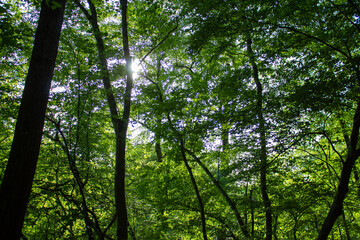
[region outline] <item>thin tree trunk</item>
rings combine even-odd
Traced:
[[[79,188],[79,191],[82,199],[81,204],[82,207],[80,209],[83,214],[85,222],[86,230],[89,240],[95,239],[92,229],[96,231],[98,235],[100,240],[104,239],[104,235],[101,230],[100,223],[99,225],[98,219],[94,212],[89,209],[86,198],[85,193],[85,184],[81,177],[80,172],[76,164],[76,153],[71,154],[69,145],[64,133],[61,128],[60,123],[48,118],[55,126],[61,137],[63,141],[62,143],[59,139],[54,139],[54,141],[57,141],[60,145],[67,156],[68,161],[70,169],[72,173],[76,183]],[[94,221],[90,218],[90,214],[93,217]]]
[[[55,9],[55,0],[46,1],[42,0],[40,16],[35,36],[35,40],[27,77],[19,111],[12,145],[6,170],[2,182],[0,193],[0,239],[19,239],[21,235],[21,231],[28,203],[39,154],[46,109],[48,101],[49,93],[55,65],[64,13],[65,5],[65,0],[57,0]]]
[[[296,215],[294,213],[294,217],[293,215],[294,219],[294,223],[293,232],[293,239],[296,240],[297,240],[297,230],[298,220]]]
[[[227,202],[233,211],[235,215],[241,230],[244,235],[247,239],[250,238],[250,235],[236,207],[236,206],[229,196],[223,188],[218,181],[214,176],[209,170],[194,153],[187,149],[186,150],[192,157],[201,167],[212,181],[215,186],[216,186]]]
[[[358,144],[359,133],[360,125],[360,99],[358,99],[357,106],[354,115],[352,126],[351,134],[349,140],[346,134],[344,135],[347,146],[347,155],[346,159],[343,163],[340,179],[333,201],[329,211],[323,223],[317,239],[318,240],[326,240],[336,220],[343,212],[343,203],[346,196],[349,190],[348,186],[349,184],[351,173],[356,161],[360,155],[360,148],[357,148]],[[360,70],[357,64],[354,67],[356,72],[356,76],[358,85],[360,85]]]
[[[167,112],[166,115],[169,122],[173,130],[178,136],[178,138],[180,142],[180,151],[186,167],[190,176],[193,187],[196,194],[199,205],[201,217],[202,229],[203,236],[204,240],[207,240],[206,220],[205,215],[204,205],[195,179],[193,175],[192,170],[188,163],[186,155],[186,148],[185,148],[183,139],[181,135],[174,127],[171,120],[169,112]],[[155,84],[158,91],[159,101],[164,104],[162,93],[159,85],[158,82],[150,81]],[[158,58],[157,69],[157,80],[159,80],[160,71],[161,65],[160,66],[160,61]]]
[[[161,147],[161,138],[159,132],[159,130],[161,126],[161,119],[160,117],[156,119],[156,123],[155,138],[155,150],[157,158],[157,162],[162,162],[162,156],[163,158]]]
[[[190,176],[192,184],[196,194],[198,201],[200,210],[202,226],[203,239],[205,240],[209,239],[207,238],[206,223],[204,206],[197,184],[193,175],[191,167],[190,167],[186,157],[185,149],[183,140],[184,139],[180,138],[180,148],[183,159],[186,167]]]
[[[265,121],[263,115],[263,90],[261,82],[260,82],[258,70],[254,55],[252,48],[252,40],[249,38],[247,41],[247,50],[253,71],[253,77],[256,85],[257,91],[257,115],[259,124],[260,142],[260,185],[262,198],[264,205],[265,209],[266,221],[266,240],[272,240],[272,217],[271,202],[268,195],[267,190],[267,181],[266,177],[267,167],[267,155],[266,140],[266,136]]]
[[[250,189],[249,200],[250,200],[250,204],[251,218],[251,234],[253,240],[254,238],[254,228],[255,224],[254,211],[253,196],[253,189]]]
[[[131,94],[133,82],[131,67],[131,58],[129,49],[127,27],[127,1],[121,0],[122,23],[123,41],[126,64],[126,71],[127,75],[126,82],[126,87],[124,97],[124,109],[122,118],[120,118],[111,85],[107,64],[107,60],[105,56],[105,48],[102,37],[101,32],[99,28],[96,9],[91,0],[88,0],[91,14],[82,6],[78,0],[76,2],[89,21],[93,29],[99,55],[101,73],[108,103],[110,110],[111,118],[115,134],[116,144],[116,151],[115,160],[116,164],[115,169],[115,201],[117,221],[117,240],[128,240],[128,226],[126,202],[125,191],[125,161],[126,141],[126,137],[130,113],[131,99]]]
[[[155,151],[157,156],[157,160],[158,162],[162,162],[162,157],[161,143],[161,139],[159,131],[161,126],[161,114],[160,116],[156,116],[156,129],[154,133],[155,135]],[[156,78],[157,82],[159,82],[161,70],[161,56],[157,56],[157,67]],[[159,88],[158,84],[157,87]],[[162,100],[161,98],[160,100]],[[160,89],[159,90],[160,92]]]

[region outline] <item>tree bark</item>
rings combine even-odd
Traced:
[[[353,166],[354,166],[357,159],[360,155],[360,149],[357,149],[359,133],[360,123],[360,101],[359,101],[354,115],[353,124],[352,130],[350,138],[350,142],[347,156],[342,169],[340,179],[332,204],[319,233],[317,240],[326,240],[337,218],[342,214],[343,210],[343,202],[349,190],[348,187],[349,182]]]
[[[53,0],[47,1],[43,0],[41,6],[41,10],[30,63],[20,107],[12,145],[6,170],[2,182],[0,193],[0,239],[19,239],[21,236],[21,231],[28,203],[40,149],[46,109],[48,101],[49,93],[55,65],[64,13],[65,5],[65,0]]]
[[[253,240],[254,238],[254,231],[255,221],[254,212],[253,195],[253,191],[254,190],[250,189],[249,199],[250,203],[251,219],[251,234]]]
[[[133,77],[131,67],[132,61],[130,53],[128,34],[127,11],[127,0],[120,0],[121,7],[122,23],[123,46],[124,54],[126,62],[126,85],[124,97],[124,105],[123,114],[120,127],[120,145],[118,150],[119,156],[116,161],[115,188],[115,192],[116,210],[118,218],[117,221],[117,240],[128,240],[128,222],[126,205],[125,190],[125,162],[126,146],[127,130],[130,116],[131,104],[131,93],[133,85]]]
[[[260,185],[262,198],[264,205],[265,209],[266,221],[266,240],[272,240],[272,217],[271,202],[268,195],[267,190],[267,180],[266,176],[267,168],[267,155],[266,140],[266,136],[265,121],[263,115],[263,90],[261,82],[260,82],[258,70],[254,55],[252,48],[252,41],[250,36],[247,41],[247,50],[253,71],[253,78],[255,82],[257,91],[257,104],[256,108],[259,126],[260,142]]]

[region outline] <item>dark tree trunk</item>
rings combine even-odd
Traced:
[[[25,215],[39,154],[46,109],[48,101],[49,93],[55,65],[65,6],[65,0],[57,0],[58,4],[54,5],[54,0],[46,1],[42,1],[40,16],[36,32],[33,50],[19,112],[9,159],[0,190],[0,239],[19,239],[21,235],[21,231]],[[60,7],[53,8],[59,4]]]
[[[250,203],[251,219],[251,234],[253,240],[254,238],[254,231],[255,221],[254,212],[253,195],[253,191],[254,190],[250,189],[249,199]]]
[[[127,0],[120,0],[121,7],[122,23],[123,46],[124,54],[126,62],[126,85],[124,97],[124,105],[123,114],[120,127],[120,145],[118,150],[119,156],[116,161],[115,180],[115,196],[117,217],[117,240],[128,240],[128,224],[126,203],[125,192],[125,162],[126,146],[127,130],[130,116],[131,100],[131,93],[133,85],[133,77],[131,67],[132,61],[130,53],[128,34],[127,11]]]
[[[360,100],[358,100],[353,120],[351,134],[349,139],[345,134],[345,141],[347,145],[347,155],[346,159],[343,163],[340,179],[333,201],[329,211],[326,218],[322,225],[321,229],[317,238],[319,240],[326,240],[336,220],[343,212],[343,203],[346,196],[349,190],[348,186],[349,184],[351,173],[356,161],[360,155],[360,148],[358,148],[359,133],[360,125]],[[358,65],[355,65],[356,75],[358,83],[360,85],[360,70]]]
[[[186,150],[192,157],[201,167],[206,173],[213,183],[218,189],[225,199],[233,211],[235,215],[241,230],[245,237],[245,239],[249,239],[250,235],[243,220],[242,219],[238,210],[235,204],[224,189],[220,184],[219,182],[209,170],[194,153],[187,149]]]
[[[166,114],[168,122],[170,123],[171,127],[174,132],[178,137],[179,142],[180,140],[180,151],[186,167],[188,171],[195,193],[196,194],[199,206],[199,210],[201,215],[202,230],[203,238],[205,240],[209,239],[207,237],[206,222],[204,206],[197,184],[186,156],[186,149],[184,143],[184,141],[181,135],[175,128],[173,125],[169,112],[166,113]],[[161,89],[158,82],[150,81],[155,84],[158,92],[158,100],[162,103],[164,103]],[[157,80],[159,80],[160,72],[161,68],[160,59],[158,59],[157,70]]]
[[[162,162],[163,154],[162,156],[161,143],[161,138],[160,134],[161,126],[161,114],[160,116],[156,116],[156,129],[154,133],[155,135],[155,150],[158,162]],[[161,71],[161,60],[162,56],[158,56],[157,59],[157,68],[156,79],[157,83],[159,82],[160,75]],[[160,93],[160,89],[158,84],[155,85]],[[161,94],[159,100],[162,101]]]
[[[187,151],[185,149],[183,140],[180,137],[180,148],[183,160],[184,160],[184,163],[188,171],[189,175],[191,179],[191,182],[193,186],[199,204],[199,208],[200,210],[202,227],[203,239],[205,240],[209,239],[207,237],[206,223],[204,206],[198,187],[190,166],[187,159],[185,151]]]
[[[253,72],[253,77],[256,85],[257,93],[257,110],[256,108],[258,118],[260,139],[260,185],[262,198],[264,205],[265,209],[266,223],[266,240],[272,240],[272,217],[271,202],[268,195],[267,190],[267,180],[266,176],[267,168],[267,155],[266,140],[266,136],[265,121],[263,115],[263,90],[261,82],[260,82],[258,70],[254,54],[252,48],[252,40],[249,38],[247,41],[247,50],[252,68]]]
[[[128,225],[125,192],[125,162],[126,140],[127,129],[130,115],[131,95],[133,80],[131,68],[131,58],[129,49],[127,29],[127,1],[121,0],[122,20],[123,41],[126,64],[126,74],[127,72],[126,87],[124,101],[124,109],[122,118],[120,118],[111,85],[105,52],[105,48],[102,37],[101,32],[99,28],[96,9],[91,0],[87,0],[90,8],[90,13],[82,6],[78,0],[76,2],[89,21],[92,27],[96,41],[99,55],[100,67],[104,86],[109,107],[116,140],[116,153],[115,160],[116,164],[115,169],[115,200],[117,224],[117,240],[128,240]]]
[[[360,101],[358,104],[355,114],[353,122],[353,126],[351,135],[350,140],[350,145],[348,150],[348,154],[346,160],[343,164],[343,167],[341,173],[340,181],[337,188],[334,199],[329,211],[320,231],[317,240],[326,240],[337,218],[342,214],[343,210],[343,202],[349,190],[348,187],[349,182],[352,170],[355,163],[360,154],[360,149],[356,149],[358,142],[360,122]]]

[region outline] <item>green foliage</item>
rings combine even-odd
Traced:
[[[253,78],[254,69],[250,59],[247,42],[251,38],[254,57],[262,87],[262,112],[265,120],[267,189],[272,205],[273,239],[315,239],[331,205],[348,152],[355,110],[359,99],[359,10],[357,1],[295,1],[291,0],[241,1],[157,1],[137,0],[129,3],[129,30],[131,50],[135,59],[141,60],[142,71],[136,74],[126,157],[126,188],[130,237],[135,235],[137,239],[202,239],[200,209],[180,150],[181,140],[188,151],[186,156],[197,182],[204,205],[209,239],[245,239],[233,210],[207,174],[189,152],[197,156],[233,201],[253,239],[264,239],[266,226],[260,179],[261,163],[258,87]],[[69,2],[66,13],[44,131],[42,147],[23,233],[29,239],[99,239],[104,236],[112,240],[116,234],[116,228],[112,221],[115,213],[114,200],[114,136],[99,70],[96,43],[89,23],[73,2]],[[0,176],[5,169],[30,53],[32,37],[37,15],[35,3],[29,2],[17,5],[17,1],[7,1],[0,4],[0,133]],[[121,21],[118,3],[109,1],[94,1],[104,41],[113,89],[117,102],[124,102],[125,70],[122,49]],[[336,221],[331,233],[332,239],[360,238],[360,220],[359,205],[360,187],[358,172],[360,168],[357,160],[352,173],[342,215]],[[161,160],[157,154],[155,145],[161,148]],[[35,10],[31,15],[26,9]]]

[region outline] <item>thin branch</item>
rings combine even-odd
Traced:
[[[319,157],[304,149],[296,149],[298,150],[306,153],[310,156],[316,159],[325,163],[330,172],[331,172],[331,170],[333,171],[337,179],[340,180],[340,178],[334,167],[327,161],[322,159],[322,158]],[[323,149],[322,150],[323,152]]]
[[[170,34],[174,32],[176,29],[177,31],[177,29],[179,25],[177,21],[177,25],[167,33],[167,35],[156,45],[141,59],[139,64],[141,64],[146,58],[148,56],[157,48],[169,38]]]
[[[103,232],[104,236],[106,233],[111,227],[114,223],[117,217],[117,216],[115,213],[112,219],[108,225]]]
[[[342,11],[341,7],[340,7],[331,0],[328,1],[345,17],[360,33],[360,28],[359,24],[357,24],[353,21]]]
[[[283,26],[276,24],[274,25],[281,29],[286,29],[294,32],[305,36],[309,38],[313,39],[336,51],[343,55],[347,58],[351,59],[351,56],[346,53],[338,48],[336,48],[336,47],[317,37],[305,32],[303,32],[300,30],[294,27],[288,26]]]
[[[332,142],[332,141],[326,133],[324,132],[323,134],[328,141],[335,153],[339,156],[342,163],[344,163],[344,160],[340,153],[338,152]]]
[[[347,0],[348,3],[356,10],[358,15],[360,15],[360,11],[356,4],[351,0]]]
[[[245,224],[241,217],[239,212],[235,204],[221,185],[220,183],[209,170],[195,154],[190,150],[186,148],[185,147],[185,151],[198,163],[208,176],[216,187],[217,187],[220,192],[233,211],[239,224],[241,230],[245,237],[249,238],[250,236]]]
[[[320,38],[312,35],[308,33],[302,31],[292,26],[285,26],[275,23],[267,22],[263,21],[259,22],[255,20],[245,17],[243,18],[253,22],[265,24],[274,26],[280,29],[286,29],[295,33],[306,36],[307,37],[315,40],[321,43],[337,52],[341,54],[347,58],[351,59],[352,57],[340,49],[332,45]]]
[[[186,68],[187,69],[193,74],[195,73],[192,69],[191,67],[184,65],[175,64],[174,67],[182,68]]]
[[[302,134],[301,134],[298,139],[294,140],[289,146],[285,147],[284,148],[283,150],[270,160],[268,164],[267,163],[268,167],[270,165],[283,154],[287,151],[289,150],[302,140],[302,138],[307,136],[310,135],[323,134],[323,132],[310,132]]]

